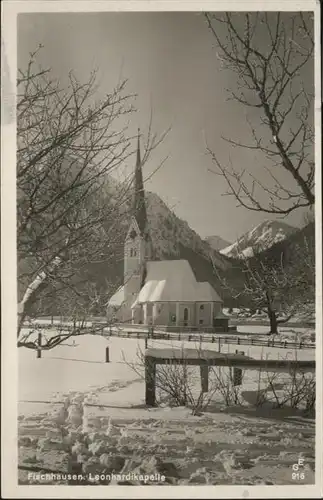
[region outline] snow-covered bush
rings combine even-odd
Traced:
[[[296,367],[291,369],[289,373],[284,374],[277,372],[270,372],[266,370],[259,370],[258,375],[258,383],[257,396],[255,402],[255,406],[262,406],[266,403],[270,403],[274,409],[290,407],[289,408],[311,412],[315,411],[316,391],[316,386],[315,373],[304,373]],[[294,360],[297,361],[297,351],[295,350]]]
[[[209,383],[208,392],[203,392],[201,388],[200,374],[198,368],[182,364],[184,365],[157,365],[155,378],[156,398],[156,405],[183,406],[191,407],[193,416],[199,414],[207,409],[217,389],[217,386]],[[145,354],[138,346],[135,363],[128,362],[123,354],[123,358],[129,367],[140,377],[145,380]],[[200,350],[199,346],[196,350]]]
[[[268,383],[267,392],[268,393],[267,400],[273,402],[274,409],[275,408],[291,407],[289,408],[304,410],[310,412],[315,410],[316,390],[316,386],[315,375],[302,373],[294,370],[288,376],[284,382],[276,384],[277,374],[267,374]]]
[[[234,376],[234,372],[233,368],[219,367],[212,367],[211,372],[212,385],[217,393],[222,396],[222,403],[225,403],[226,406],[237,405],[242,405],[243,401],[241,395],[241,389],[242,385],[235,385]],[[243,382],[244,372],[242,369],[242,378],[241,382]]]

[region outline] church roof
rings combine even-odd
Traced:
[[[198,287],[198,291],[199,301],[212,302],[222,302],[222,300],[216,291],[209,282],[197,282]]]
[[[166,261],[147,262],[147,275],[144,286],[139,293],[136,303],[155,302],[223,302],[218,294],[208,282],[197,282],[194,274],[187,260],[166,260]]]
[[[118,289],[109,300],[108,303],[109,306],[116,307],[120,307],[123,303],[125,299],[125,292],[124,285],[118,288]]]
[[[222,302],[222,300],[212,286],[207,282],[197,282],[189,263],[185,260],[165,260],[163,261],[155,261],[147,262],[147,274],[145,283],[133,303],[132,307],[147,302],[153,303],[158,302]],[[125,289],[122,285],[109,300],[107,305],[115,307],[121,306],[125,299]]]

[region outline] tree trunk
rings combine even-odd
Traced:
[[[269,318],[270,324],[270,330],[269,335],[272,334],[278,334],[278,328],[277,330],[278,324],[276,314],[276,312],[272,310],[272,309],[268,307],[267,312]]]
[[[22,330],[23,324],[27,316],[27,314],[24,309],[22,312],[18,313],[18,317],[17,332],[17,338],[21,337],[20,336],[21,330]]]

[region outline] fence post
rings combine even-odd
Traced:
[[[202,393],[204,393],[208,392],[209,388],[208,387],[209,384],[208,377],[209,368],[207,364],[202,364],[204,365],[200,365],[200,369],[201,385],[201,389]]]
[[[109,361],[109,346],[107,346],[106,349],[105,358],[105,362],[108,363],[109,363],[110,359]]]
[[[42,339],[42,335],[40,331],[38,334],[38,340],[37,355],[37,359],[41,358],[41,351]]]
[[[156,362],[154,358],[150,356],[145,356],[145,401],[147,406],[155,406],[156,402],[155,397],[156,373]]]
[[[148,339],[146,336],[145,341],[145,349],[149,348],[148,347]]]
[[[218,340],[218,352],[221,352],[221,337],[219,337]]]
[[[235,386],[242,385],[242,369],[234,367],[233,372],[233,385]],[[236,350],[235,352],[236,354],[245,355],[245,352]]]

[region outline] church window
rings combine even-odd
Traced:
[[[171,315],[171,320],[172,322],[176,322],[176,315],[174,314]]]
[[[184,321],[188,321],[188,308],[184,308]]]
[[[199,322],[199,324],[203,324],[204,323],[203,319],[200,319]]]
[[[200,310],[203,311],[204,309],[204,304],[201,304],[200,306]]]

